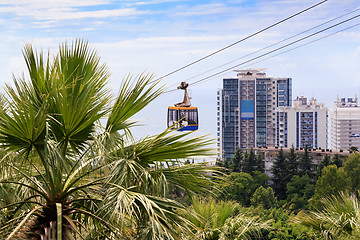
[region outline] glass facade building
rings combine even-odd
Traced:
[[[218,127],[218,136],[217,140],[218,148],[222,158],[231,160],[237,147],[248,149],[263,146],[276,146],[276,120],[275,108],[282,106],[291,106],[292,90],[292,82],[291,78],[279,78],[267,77],[266,74],[259,69],[250,69],[248,70],[238,70],[236,78],[227,78],[223,79],[223,88],[219,90],[217,94],[218,102]]]

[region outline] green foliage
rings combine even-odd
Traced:
[[[264,172],[265,164],[261,154],[255,154],[255,153],[252,148],[249,152],[244,152],[239,148],[237,148],[233,158],[231,160],[231,165],[229,166],[229,162],[225,161],[225,167],[227,166],[231,168],[231,172],[243,172],[248,173],[252,175],[256,172]]]
[[[307,145],[304,149],[304,152],[302,156],[299,161],[299,171],[300,175],[304,175],[306,174],[311,178],[309,179],[313,179],[313,163],[308,150]]]
[[[109,75],[106,65],[100,63],[100,59],[95,52],[90,50],[86,42],[78,40],[69,45],[65,43],[59,47],[59,53],[52,59],[43,57],[42,53],[37,54],[29,44],[25,46],[24,55],[31,80],[14,78],[14,84],[6,87],[0,106],[0,136],[2,155],[0,162],[0,239],[43,239],[54,239],[58,236],[67,239],[177,239],[182,235],[192,236],[190,223],[176,212],[185,208],[182,204],[168,197],[169,186],[179,188],[190,196],[200,193],[211,194],[215,181],[218,177],[216,169],[205,164],[183,164],[179,159],[188,159],[197,156],[213,156],[212,149],[206,147],[212,142],[203,137],[190,138],[187,134],[174,132],[168,129],[159,134],[136,141],[132,138],[131,131],[136,122],[129,120],[163,92],[162,87],[158,88],[156,82],[152,83],[152,76],[141,74],[134,79],[129,75],[122,83],[119,94],[113,98],[106,87]]]
[[[272,169],[273,179],[272,177],[273,183],[273,187],[276,197],[281,200],[286,198],[286,184],[287,184],[286,180],[288,177],[286,158],[282,148],[281,148],[277,156],[273,165]]]
[[[358,147],[352,146],[348,149],[349,151],[358,152],[359,151]]]
[[[254,181],[251,175],[243,172],[239,173],[234,172],[232,173],[226,177],[225,181],[221,184],[221,190],[223,190],[221,194],[222,198],[226,199],[227,200],[234,200],[242,204],[243,205],[248,205],[250,201],[250,197],[252,196],[254,190]]]
[[[350,189],[352,193],[356,193],[360,188],[360,153],[354,153],[348,157],[343,166],[346,176],[350,179],[351,185],[351,189]]]
[[[236,213],[239,207],[239,204],[233,201],[220,201],[218,202],[214,199],[210,198],[204,199],[198,198],[194,198],[192,204],[188,209],[178,212],[185,217],[189,221],[193,224],[193,232],[202,239],[214,239],[218,238],[221,232],[220,228],[224,225],[227,219],[233,217]]]
[[[267,184],[270,179],[270,178],[266,173],[257,171],[254,171],[252,176],[254,183],[254,190],[261,186],[266,187],[269,185]]]
[[[180,211],[180,215],[184,216],[193,226],[192,230],[197,238],[198,239],[210,240],[231,239],[261,239],[261,230],[268,228],[267,222],[262,222],[259,217],[251,216],[239,213],[240,205],[233,201],[217,201],[211,198],[204,199],[194,198],[193,204],[188,209]],[[183,236],[183,239],[190,239],[189,236]]]
[[[263,239],[267,239],[296,240],[302,239],[303,240],[319,239],[311,230],[311,228],[298,224],[293,224],[291,219],[294,217],[294,214],[283,208],[275,208],[265,209],[261,206],[256,208],[252,207],[240,210],[244,213],[251,216],[259,216],[262,222],[270,221],[269,223],[270,227],[262,230]]]
[[[254,167],[254,171],[260,172],[264,172],[265,170],[265,163],[261,154],[262,153],[258,153],[256,157],[256,159]]]
[[[343,162],[339,155],[340,154],[334,154],[332,158],[331,159],[331,164],[334,165],[335,165],[339,168],[343,166]]]
[[[237,148],[233,158],[232,159],[232,172],[240,172],[242,168],[243,157],[243,153],[241,149],[239,148]]]
[[[325,154],[324,158],[323,159],[317,167],[317,177],[318,179],[321,175],[321,171],[322,173],[323,168],[328,166],[331,165],[331,160],[328,154]]]
[[[229,169],[229,160],[225,159],[224,162],[224,167],[225,169]]]
[[[309,176],[306,174],[302,176],[301,177],[297,175],[292,178],[291,180],[292,181],[287,184],[287,203],[289,204],[289,208],[294,211],[297,211],[301,209],[307,209],[308,201],[313,195],[314,193],[314,186],[311,182]]]
[[[242,172],[243,172],[247,173],[252,174],[253,171],[255,171],[256,160],[256,156],[252,148],[248,154],[246,151],[242,165]]]
[[[268,222],[262,222],[260,218],[255,216],[256,217],[250,217],[244,214],[244,215],[239,214],[234,217],[227,219],[224,225],[221,230],[220,239],[236,240],[239,239],[249,240],[258,239],[262,239],[262,235],[261,230],[268,229]]]
[[[251,205],[255,207],[260,206],[261,206],[267,209],[270,208],[275,207],[276,201],[273,190],[270,187],[266,188],[262,187],[264,186],[259,186],[255,191],[251,199]]]
[[[343,168],[339,168],[338,169],[336,165],[331,165],[323,168],[321,176],[316,183],[315,192],[315,199],[320,199],[324,197],[328,197],[329,196],[338,194],[341,191],[348,191],[350,190],[351,182]]]
[[[287,157],[287,165],[288,175],[286,179],[287,182],[290,182],[293,177],[298,174],[298,157],[296,153],[295,152],[294,146],[291,147],[290,152]]]
[[[316,183],[316,186],[314,198],[314,205],[318,205],[316,203],[319,199],[333,195],[337,195],[340,191],[344,192],[357,193],[360,186],[360,153],[355,153],[350,155],[343,164],[340,158],[334,156],[333,159],[338,159],[340,164],[338,165],[343,165],[342,167],[338,167],[335,165],[331,165],[323,168],[321,175]]]
[[[303,212],[299,214],[296,218],[297,222],[310,227],[317,231],[322,235],[324,239],[355,239],[360,239],[360,203],[358,198],[354,194],[342,193],[338,194],[340,195],[328,197],[321,200],[324,207],[322,210],[318,210],[309,212]]]
[[[242,172],[240,173],[236,173],[234,172],[227,176],[224,181],[220,184],[221,193],[219,194],[221,198],[228,200],[234,200],[240,203],[244,206],[248,206],[250,203],[250,199],[256,189],[261,186],[266,186],[266,181],[270,178],[264,173],[254,171],[254,177],[247,173]]]

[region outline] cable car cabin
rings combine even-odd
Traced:
[[[174,108],[173,106],[169,106],[168,109],[167,126],[173,128],[171,129],[176,129],[179,131],[193,131],[198,130],[198,112],[197,107],[192,107],[191,104],[190,98],[187,92],[187,90],[188,84],[185,82],[181,82],[180,86],[176,87],[179,89],[184,90],[184,97],[182,102],[174,104]]]
[[[169,106],[168,109],[168,127],[173,127],[171,128],[176,129],[179,131],[193,131],[198,130],[198,112],[197,107],[183,107]]]

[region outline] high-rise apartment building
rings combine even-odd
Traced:
[[[327,148],[327,117],[328,109],[322,104],[318,104],[314,98],[307,102],[307,98],[303,97],[297,97],[292,103],[292,107],[281,107],[277,109],[276,145],[280,147],[291,148],[292,146],[297,147],[304,147],[319,148],[317,147]]]
[[[232,158],[237,147],[244,148],[251,148],[265,146],[276,146],[276,108],[283,106],[291,106],[292,92],[292,82],[291,78],[281,78],[267,77],[266,74],[259,69],[250,69],[248,70],[238,70],[236,78],[227,78],[223,79],[223,89],[218,91],[218,120],[218,132],[218,147],[222,158],[227,159]]]
[[[331,119],[331,149],[338,150],[347,150],[351,147],[356,147],[360,150],[360,108],[357,97],[353,98],[344,99],[346,98],[337,99],[334,103],[332,111],[330,115]]]

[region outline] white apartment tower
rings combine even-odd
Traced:
[[[277,146],[289,148],[293,146],[297,148],[305,146],[313,148],[327,148],[327,119],[328,109],[322,104],[318,104],[315,98],[312,98],[308,103],[306,97],[297,97],[292,103],[292,107],[282,107],[277,109],[277,121],[276,136]]]
[[[336,150],[347,150],[351,147],[356,147],[360,150],[360,108],[358,104],[358,100],[356,96],[353,100],[353,98],[344,99],[346,98],[337,99],[334,103],[332,111],[330,115],[331,117],[331,149]]]

